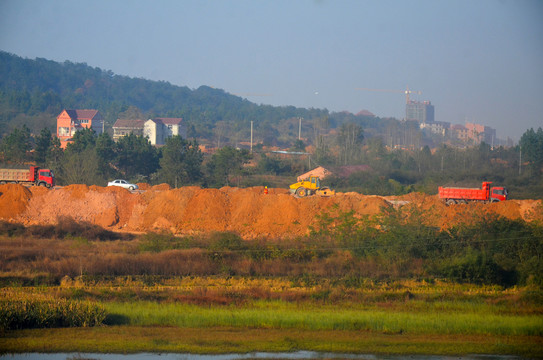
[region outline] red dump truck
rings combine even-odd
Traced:
[[[55,180],[54,175],[52,171],[48,169],[42,169],[37,166],[30,166],[30,169],[0,169],[0,184],[15,183],[27,185],[44,186],[49,188],[55,186]]]
[[[460,203],[461,204],[465,204],[469,202],[482,202],[486,203],[503,201],[507,200],[508,192],[506,188],[502,187],[490,187],[491,182],[482,182],[482,189],[476,188],[468,188],[446,187],[439,187],[439,197],[449,205]]]

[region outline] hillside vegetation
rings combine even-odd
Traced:
[[[194,185],[205,187],[268,185],[285,187],[300,174],[319,165],[330,168],[335,176],[327,180],[328,184],[341,191],[353,191],[378,195],[400,195],[415,191],[435,194],[439,185],[479,186],[482,180],[508,187],[513,198],[543,198],[543,129],[527,129],[516,148],[492,147],[487,144],[459,144],[450,139],[421,132],[416,123],[347,113],[330,113],[326,110],[258,105],[220,90],[204,86],[192,89],[167,83],[116,75],[109,71],[69,62],[59,63],[43,59],[25,59],[0,51],[0,154],[4,166],[14,167],[32,162],[53,169],[61,186],[80,182],[89,185],[104,185],[108,180],[119,177],[152,184],[167,183],[171,186]],[[144,137],[130,136],[114,144],[111,137],[111,125],[119,118],[145,118],[155,116],[182,116],[188,125],[188,139],[173,139],[162,148],[153,148]],[[106,133],[97,138],[83,131],[75,137],[73,145],[63,152],[54,138],[55,118],[63,108],[97,108],[106,119]],[[303,156],[280,156],[269,151],[279,148],[310,153]],[[254,122],[254,151],[250,155],[248,151],[250,121]],[[203,144],[221,149],[214,155],[203,154],[198,147]],[[298,139],[298,127],[302,123],[302,138]]]

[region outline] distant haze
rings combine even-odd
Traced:
[[[436,120],[462,124],[467,121],[484,124],[496,128],[500,138],[511,137],[517,141],[527,128],[543,126],[543,0],[456,0],[446,1],[424,0],[333,0],[266,1],[250,0],[170,0],[148,1],[109,0],[87,1],[61,0],[0,0],[0,49],[27,58],[39,57],[59,61],[81,62],[123,75],[165,81],[192,88],[208,85],[242,96],[256,103],[357,112],[366,109],[381,117],[405,117],[405,86],[423,93],[411,97],[417,100],[430,100],[435,107]],[[360,90],[356,88],[398,90],[394,92]]]

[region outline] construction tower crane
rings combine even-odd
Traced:
[[[410,94],[416,94],[420,95],[423,92],[419,91],[410,90],[408,86],[406,86],[406,90],[402,90],[382,89],[362,88],[357,88],[354,90],[366,91],[385,92],[400,93],[404,93],[406,96],[406,104],[410,104]]]

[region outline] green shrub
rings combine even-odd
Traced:
[[[64,300],[46,301],[27,300],[7,301],[5,300],[0,302],[0,329],[7,329],[47,328],[62,327],[90,327],[102,324],[106,317],[106,313],[104,308],[98,305],[88,302],[84,302]]]
[[[246,244],[238,234],[231,232],[215,232],[210,235],[210,249],[216,251],[220,251],[227,250],[234,251],[243,250],[247,248]]]

